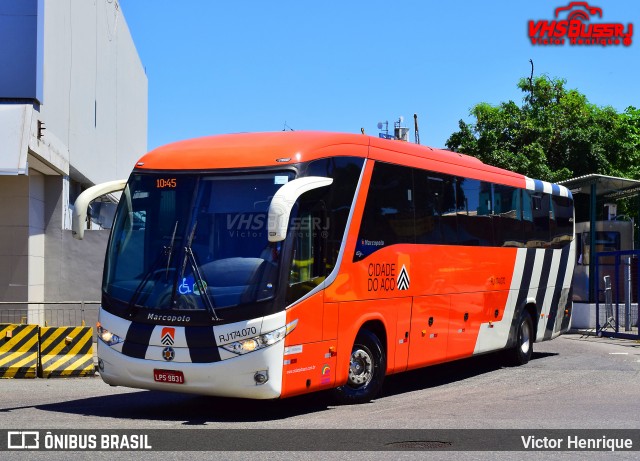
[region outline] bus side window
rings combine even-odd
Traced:
[[[333,271],[337,263],[340,250],[346,234],[346,229],[353,204],[355,193],[365,159],[353,157],[331,157],[310,162],[306,172],[306,176],[321,176],[333,178],[333,182],[331,186],[323,189],[324,194],[322,199],[326,203],[327,213],[326,221],[320,224],[320,229],[326,241],[326,249],[325,264],[327,277]]]
[[[414,175],[416,216],[415,220],[416,242],[423,244],[441,244],[445,241],[442,232],[442,216],[445,210],[445,204],[444,189],[446,180],[445,175],[421,170],[414,170]]]
[[[552,214],[551,244],[553,248],[561,248],[568,244],[573,237],[573,201],[568,197],[554,195],[551,196]]]
[[[523,230],[523,242],[525,247],[534,247],[534,236],[533,209],[532,199],[531,192],[527,190],[521,190],[522,202],[522,208]]]
[[[525,245],[522,238],[522,228],[521,207],[520,203],[521,193],[520,189],[508,186],[495,184],[493,188],[494,196],[494,206],[492,218],[494,233],[495,245],[507,247],[521,247]]]
[[[456,209],[457,198],[456,189],[457,182],[455,177],[445,175],[443,185],[442,217],[441,224],[444,244],[454,245],[458,244],[458,223]]]
[[[457,200],[458,244],[472,246],[491,246],[493,243],[493,235],[491,221],[489,214],[492,207],[491,192],[491,184],[474,179],[462,178],[457,178],[456,196]]]
[[[375,163],[361,223],[353,261],[358,261],[386,246],[402,243],[415,243],[413,192],[413,174],[410,168],[379,162]]]
[[[532,206],[534,230],[534,239],[536,247],[548,248],[550,245],[550,195],[543,193],[534,193],[532,196]]]
[[[298,211],[291,219],[288,238],[292,239],[293,248],[289,279],[289,286],[287,292],[287,302],[293,302],[303,296],[324,281],[326,273],[325,263],[326,253],[326,236],[322,229],[327,220],[326,206],[322,196],[326,192],[321,189],[317,189],[306,193],[301,196],[298,203]]]
[[[548,248],[550,245],[550,195],[540,192],[529,190],[522,190],[523,200],[524,232],[525,235],[526,247],[531,248]]]

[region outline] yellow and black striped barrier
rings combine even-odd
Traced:
[[[62,377],[94,376],[95,370],[93,359],[93,333],[91,327],[40,327],[40,371],[39,376],[43,378]]]
[[[2,324],[0,327],[0,378],[35,378],[38,364],[38,336],[39,327],[34,325]]]

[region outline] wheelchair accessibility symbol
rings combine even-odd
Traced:
[[[198,285],[192,276],[189,276],[182,279],[182,283],[178,287],[178,291],[180,295],[185,295],[192,294],[199,295],[201,294]],[[203,280],[201,281],[205,291],[207,287],[207,283]]]
[[[178,285],[178,290],[179,294],[184,295],[189,294],[193,292],[193,285],[194,281],[192,277],[187,277],[182,279],[182,284]]]

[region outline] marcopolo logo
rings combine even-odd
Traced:
[[[166,346],[172,346],[174,345],[175,337],[175,328],[167,327],[166,327],[162,329],[161,336],[161,343]]]
[[[592,6],[585,2],[571,2],[566,6],[559,7],[555,9],[553,20],[528,21],[528,35],[533,45],[561,45],[584,46],[595,45],[606,46],[631,45],[633,33],[633,23],[626,24],[619,22],[589,22],[594,19],[599,21],[603,16],[603,11],[600,7]]]

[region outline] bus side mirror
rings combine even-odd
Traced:
[[[74,204],[74,208],[72,218],[72,233],[73,237],[79,240],[83,240],[88,207],[91,202],[100,196],[119,191],[125,188],[127,180],[123,179],[124,180],[119,180],[102,183],[89,188],[81,193],[76,200]]]
[[[310,176],[293,180],[284,185],[277,191],[272,200],[269,207],[267,224],[268,228],[268,238],[269,242],[279,242],[285,239],[291,211],[297,199],[304,193],[314,189],[327,186],[332,184],[333,178]]]

